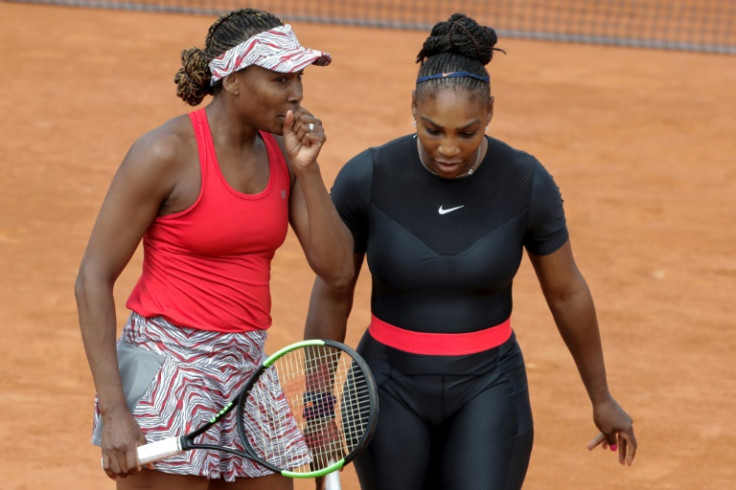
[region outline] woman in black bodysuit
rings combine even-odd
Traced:
[[[494,111],[487,68],[495,49],[496,32],[456,13],[447,21],[436,24],[417,57],[420,67],[411,106],[418,131],[358,154],[342,168],[332,190],[333,202],[354,236],[356,278],[365,257],[372,275],[371,323],[358,348],[372,368],[379,387],[380,412],[378,428],[367,451],[355,462],[362,489],[390,490],[513,489],[522,487],[532,447],[533,429],[524,362],[510,324],[513,280],[525,249],[535,270],[554,319],[576,363],[593,407],[594,421],[600,432],[589,445],[617,449],[620,463],[631,465],[637,448],[631,419],[609,393],[594,305],[589,290],[573,259],[560,193],[551,176],[534,157],[484,134]],[[304,336],[343,339],[355,288],[335,289],[316,279]]]

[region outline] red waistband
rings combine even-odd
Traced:
[[[371,314],[371,322],[369,328],[370,335],[377,341],[383,344],[409,353],[429,355],[464,355],[478,353],[499,346],[509,339],[512,333],[510,318],[498,325],[481,330],[467,333],[427,333],[406,330],[384,322]]]

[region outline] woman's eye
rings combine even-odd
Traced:
[[[435,129],[429,128],[425,128],[426,132],[431,135],[436,135],[440,134],[440,131]]]

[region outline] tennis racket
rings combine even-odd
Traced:
[[[339,483],[338,470],[355,459],[368,443],[377,424],[378,402],[376,386],[367,364],[354,350],[339,342],[315,339],[298,342],[281,349],[266,359],[249,379],[235,399],[227,404],[206,423],[188,434],[138,446],[138,459],[140,464],[148,464],[192,449],[205,449],[223,451],[246,458],[286,477],[297,478],[312,478],[330,474],[328,480]],[[235,409],[239,447],[228,447],[196,442],[197,437],[222,420]]]

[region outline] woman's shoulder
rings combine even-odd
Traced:
[[[489,150],[494,155],[502,158],[512,163],[525,166],[532,165],[532,166],[540,164],[540,163],[536,157],[528,152],[515,147],[504,141],[488,136]]]
[[[489,151],[496,161],[504,161],[508,165],[518,170],[527,172],[536,175],[540,174],[545,175],[549,173],[544,164],[533,154],[515,147],[505,142],[488,136],[489,146]]]
[[[403,135],[377,146],[372,147],[366,150],[381,158],[391,157],[397,153],[404,153],[408,150],[413,150],[416,146],[416,133]]]
[[[343,166],[340,171],[340,175],[345,179],[358,180],[370,180],[372,174],[374,169],[383,165],[389,165],[398,158],[402,158],[416,145],[414,135],[409,135],[402,136],[382,144],[366,148],[348,160]]]
[[[180,115],[167,121],[143,135],[140,139],[148,145],[154,150],[160,151],[165,153],[176,152],[187,146],[195,141],[194,130],[190,119],[188,115]]]
[[[354,156],[345,164],[344,168],[352,172],[357,172],[366,173],[382,165],[389,165],[398,159],[402,159],[406,157],[407,151],[411,151],[411,148],[415,148],[415,139],[410,135],[406,135],[376,146],[370,146]]]
[[[134,162],[139,162],[143,165],[165,167],[173,165],[182,160],[181,156],[190,154],[192,150],[196,151],[196,142],[194,136],[194,131],[188,115],[181,115],[171,119],[141,135],[133,144],[129,153]]]

